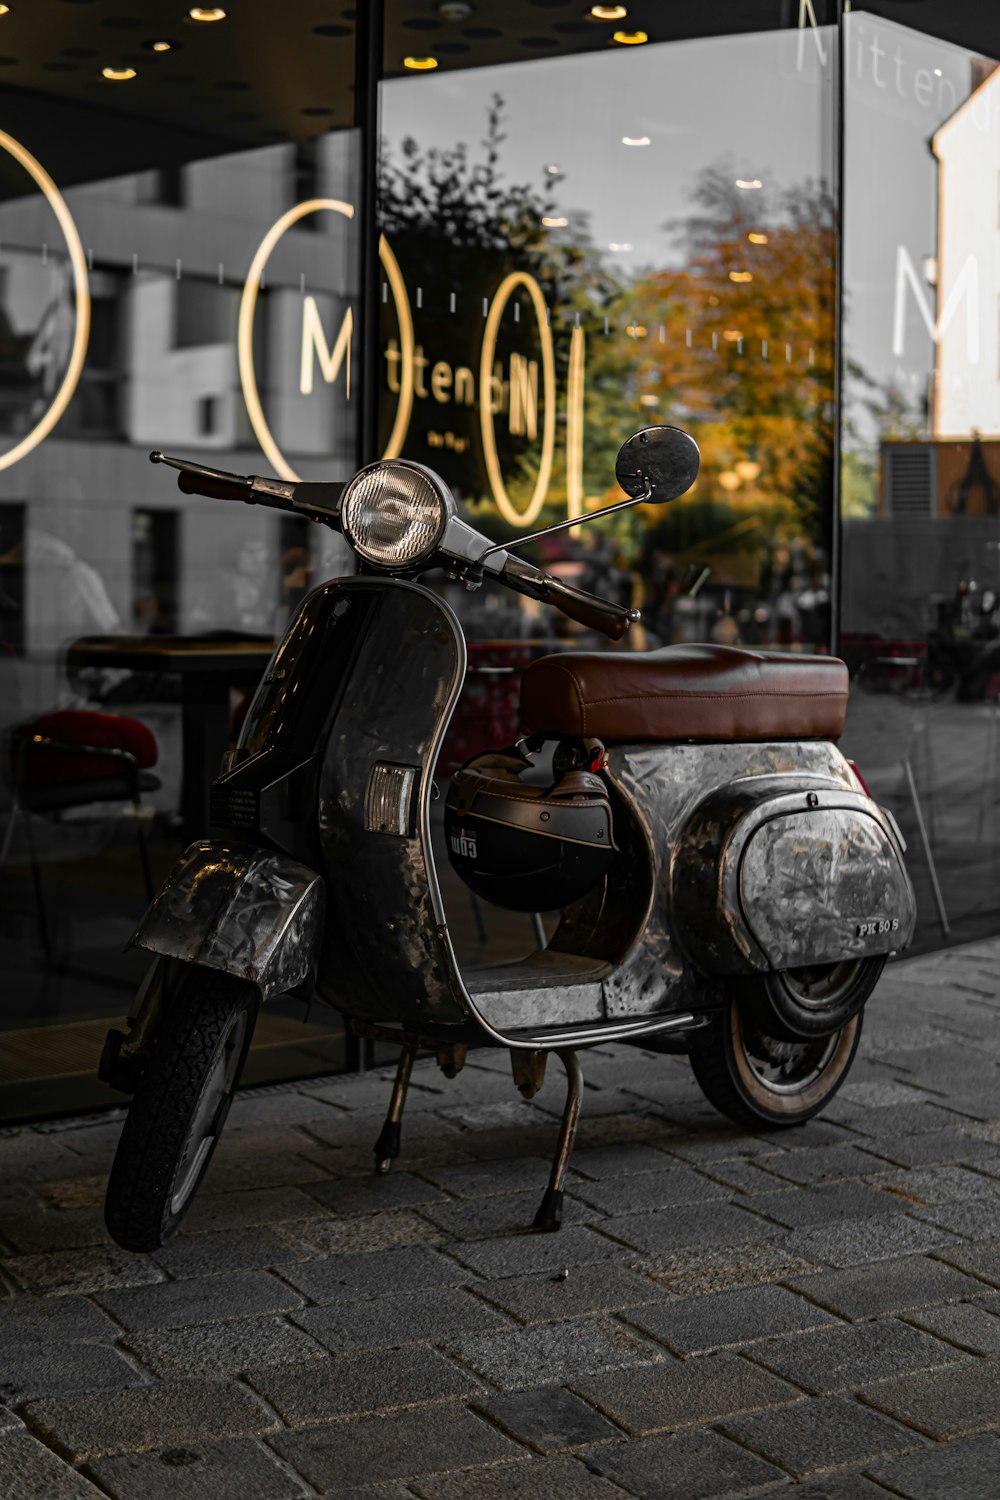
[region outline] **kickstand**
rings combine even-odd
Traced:
[[[557,1052],[567,1073],[567,1095],[556,1148],[550,1172],[549,1183],[533,1222],[534,1229],[545,1232],[553,1232],[561,1228],[564,1193],[563,1186],[575,1139],[582,1101],[583,1083],[582,1069],[575,1051],[567,1049]]]
[[[406,1043],[401,1052],[387,1116],[375,1146],[375,1171],[379,1174],[387,1174],[393,1161],[400,1153],[401,1131],[401,1120],[417,1047],[415,1043]]]

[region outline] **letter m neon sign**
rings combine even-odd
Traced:
[[[980,352],[978,260],[974,254],[969,254],[952,286],[939,316],[934,318],[922,285],[906,248],[900,244],[897,249],[894,304],[892,349],[895,357],[902,357],[905,347],[906,291],[909,286],[929,336],[937,344],[956,316],[961,300],[965,297],[967,358],[969,364],[978,365]]]

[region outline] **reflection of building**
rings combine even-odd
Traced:
[[[972,94],[933,136],[932,147],[939,162],[937,284],[938,317],[931,427],[935,435],[946,437],[974,432],[1000,432],[1000,331],[997,320],[1000,301],[1000,75],[995,64],[986,64],[977,71],[987,74]]]
[[[0,475],[0,501],[24,505],[25,650],[52,650],[71,635],[117,628],[142,630],[158,619],[184,630],[233,626],[272,629],[281,598],[280,559],[292,540],[274,515],[182,496],[146,459],[150,447],[203,454],[206,462],[243,472],[267,469],[246,414],[237,359],[237,314],[247,265],[267,229],[301,191],[289,144],[188,165],[168,181],[152,172],[71,188],[64,194],[88,254],[94,315],[85,373],[61,424],[45,443]],[[306,477],[342,477],[354,464],[353,432],[343,384],[321,384],[314,400],[299,396],[304,287],[315,301],[327,326],[340,325],[354,278],[345,219],[323,213],[288,231],[272,257],[255,324],[255,371],[274,439]],[[14,431],[24,430],[66,359],[65,303],[49,291],[63,264],[47,247],[47,270],[39,264],[38,245],[58,241],[37,194],[0,204],[0,240],[9,269],[0,290],[12,327],[32,330],[8,350],[22,373],[7,363],[11,401],[22,394]],[[318,195],[349,196],[350,140],[342,134],[322,138],[311,188]],[[78,571],[97,576],[99,591],[73,591],[73,605],[45,559],[45,537],[59,537]],[[150,567],[148,537],[172,537],[158,568]],[[327,572],[342,550],[326,548],[322,562]],[[88,611],[85,600],[100,595],[102,607]],[[151,601],[151,584],[164,596]]]

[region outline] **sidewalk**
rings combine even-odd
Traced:
[[[372,1150],[391,1087],[386,1072],[243,1094],[184,1231],[156,1256],[127,1256],[106,1239],[100,1205],[120,1120],[107,1116],[0,1133],[0,1404],[0,1500],[277,1500],[321,1496],[440,1500],[693,1500],[730,1495],[996,1500],[1000,1489],[1000,939],[894,965],[876,992],[855,1070],[825,1115],[803,1129],[757,1138],[725,1124],[703,1101],[685,1061],[618,1047],[583,1054],[587,1093],[564,1229],[557,1235],[524,1234],[542,1192],[564,1090],[557,1061],[536,1101],[519,1100],[505,1054],[475,1053],[452,1084],[428,1061],[415,1068],[398,1167],[383,1180],[371,1176]]]

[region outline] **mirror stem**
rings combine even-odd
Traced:
[[[615,504],[585,515],[568,519],[539,530],[490,547],[480,554],[477,563],[481,564],[485,558],[497,552],[512,550],[547,536],[600,518],[649,500],[652,494],[652,489],[648,479],[644,479],[644,489],[640,495],[628,498]]]

